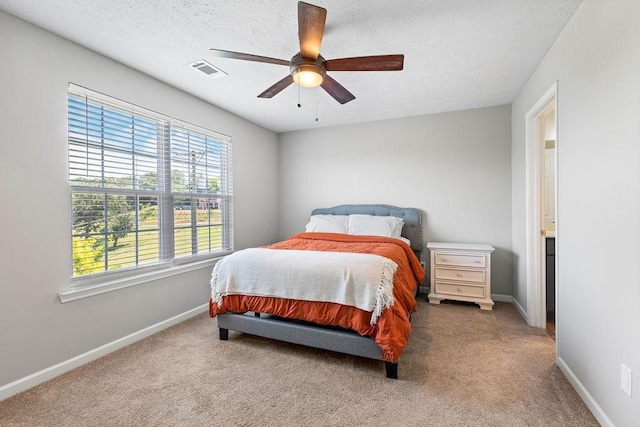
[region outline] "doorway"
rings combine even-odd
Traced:
[[[529,325],[545,328],[547,325],[548,307],[555,326],[557,316],[557,261],[556,242],[558,230],[557,214],[558,208],[557,178],[557,155],[558,151],[557,124],[557,81],[536,103],[527,113],[525,122],[526,132],[526,197],[527,293],[527,321]]]
[[[556,301],[555,285],[556,219],[556,114],[555,102],[541,118],[544,129],[542,133],[543,138],[540,142],[543,148],[543,164],[542,207],[544,218],[543,222],[544,250],[544,276],[546,323],[546,330],[548,335],[555,340],[556,332],[555,323]]]

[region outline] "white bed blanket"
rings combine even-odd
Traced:
[[[225,257],[214,265],[211,279],[212,299],[220,308],[224,296],[237,294],[253,296],[262,296],[322,302],[331,302],[355,307],[372,313],[371,324],[375,324],[382,311],[394,304],[393,287],[393,278],[398,266],[395,262],[382,256],[370,254],[257,248],[252,248],[239,251]]]

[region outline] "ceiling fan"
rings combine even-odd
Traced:
[[[289,74],[259,95],[260,98],[271,98],[295,82],[298,86],[309,88],[320,86],[342,105],[356,98],[355,96],[339,83],[327,74],[327,71],[394,71],[403,69],[404,54],[392,55],[366,56],[325,60],[319,53],[325,26],[327,10],[323,8],[303,2],[298,2],[298,30],[300,46],[300,51],[289,60],[285,60],[218,49],[210,49],[213,56],[220,57],[289,66]]]

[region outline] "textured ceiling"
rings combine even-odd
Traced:
[[[331,76],[356,96],[355,100],[342,106],[320,88],[299,90],[294,84],[271,99],[261,99],[256,96],[289,73],[286,66],[211,57],[210,47],[290,60],[299,50],[297,31],[297,1],[235,0],[0,0],[0,9],[145,73],[271,130],[279,132],[508,104],[512,102],[581,2],[577,0],[374,0],[367,1],[315,0],[309,1],[328,10],[321,54],[327,59],[366,55],[405,54],[405,70],[392,72],[330,72]],[[186,65],[198,59],[206,59],[229,75],[213,80]],[[303,108],[297,108],[299,95]]]

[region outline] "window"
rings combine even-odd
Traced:
[[[103,95],[75,85],[70,85],[68,99],[68,134],[69,178],[71,193],[73,277],[85,276],[228,253],[233,250],[232,221],[231,143],[230,138]]]

